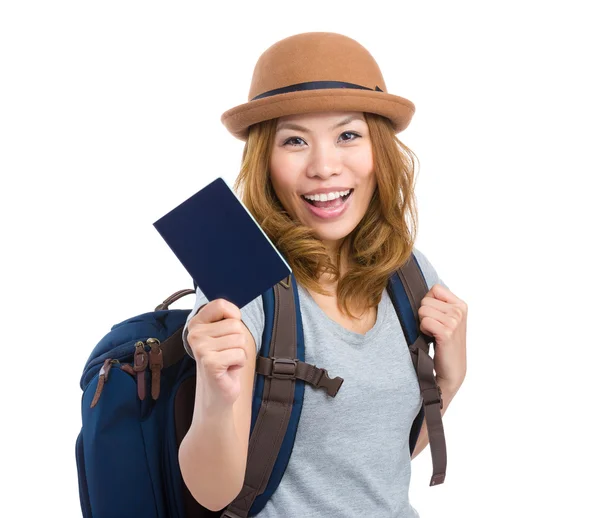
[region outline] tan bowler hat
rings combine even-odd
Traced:
[[[259,122],[288,115],[322,111],[359,111],[379,114],[390,119],[397,133],[407,128],[415,110],[414,104],[405,98],[387,93],[386,85],[379,67],[371,54],[355,40],[340,34],[328,32],[307,32],[288,37],[275,43],[260,56],[255,66],[248,96],[248,102],[228,110],[221,116],[221,120],[229,132],[242,141],[247,139],[249,126]]]

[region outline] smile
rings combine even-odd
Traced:
[[[321,219],[328,219],[335,218],[343,214],[346,210],[353,195],[354,189],[351,189],[349,193],[343,196],[340,196],[330,200],[323,201],[309,200],[302,196],[302,199],[305,205],[313,215]]]

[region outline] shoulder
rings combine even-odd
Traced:
[[[413,253],[426,281],[429,290],[436,284],[440,284],[447,288],[448,287],[443,281],[437,271],[429,260],[427,256],[420,250],[413,246]]]

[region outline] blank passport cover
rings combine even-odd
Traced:
[[[209,300],[224,298],[241,308],[288,276],[292,272],[288,264],[232,190],[222,178],[218,178],[158,220],[153,225]]]

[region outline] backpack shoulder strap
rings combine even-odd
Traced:
[[[422,271],[413,253],[409,258],[390,278],[387,288],[401,323],[409,348],[417,376],[423,401],[423,405],[413,424],[410,435],[410,452],[412,456],[424,419],[426,420],[433,466],[433,474],[430,482],[430,486],[442,484],[445,479],[447,462],[446,445],[441,413],[441,409],[443,404],[441,392],[435,380],[433,359],[429,355],[429,345],[432,341],[435,350],[434,339],[420,331],[418,310],[425,295],[429,291]]]
[[[265,322],[261,352],[257,357],[255,385],[248,455],[244,485],[240,493],[221,515],[222,518],[246,518],[249,514],[255,515],[264,507],[280,483],[291,455],[303,403],[305,383],[296,383],[297,378],[325,391],[334,398],[344,379],[338,377],[330,379],[326,370],[304,362],[304,340],[296,280],[291,275],[263,295]]]

